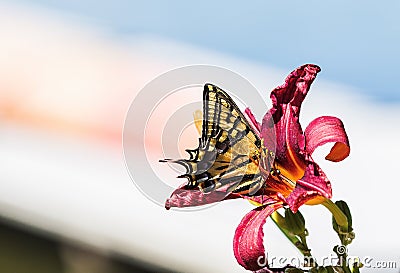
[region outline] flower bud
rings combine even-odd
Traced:
[[[346,202],[342,200],[340,200],[335,202],[336,206],[340,209],[347,218],[348,226],[347,225],[347,230],[340,230],[338,225],[334,217],[332,217],[332,223],[334,230],[338,233],[347,232],[351,232],[353,231],[352,224],[352,218],[350,210]]]
[[[305,222],[304,218],[300,212],[298,210],[295,214],[289,209],[285,209],[285,220],[287,227],[288,231],[295,235],[302,235],[306,233]]]

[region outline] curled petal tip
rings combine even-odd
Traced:
[[[335,117],[327,116],[323,116],[315,119],[308,125],[305,131],[306,147],[307,153],[312,154],[316,148],[323,145],[327,143],[334,142],[335,144],[331,149],[329,154],[324,158],[334,162],[338,162],[344,159],[349,155],[350,151],[350,147],[348,138],[343,124],[341,120]]]
[[[350,149],[349,145],[346,144],[341,142],[338,142],[334,144],[334,145],[331,149],[330,153],[325,157],[325,159],[333,162],[338,162],[343,160],[348,157],[350,153]]]
[[[305,67],[305,69],[312,73],[316,73],[315,74],[320,72],[321,70],[321,69],[318,65],[312,64],[307,64],[303,66]]]
[[[289,74],[285,80],[284,84],[276,88],[272,91],[270,96],[272,100],[274,107],[280,107],[280,105],[289,103],[293,106],[300,107],[309,89],[317,74],[321,69],[316,65],[311,64],[307,64],[297,68]]]

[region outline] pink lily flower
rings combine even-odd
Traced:
[[[276,138],[276,149],[273,172],[268,168],[268,164],[261,159],[259,167],[265,180],[264,185],[254,196],[243,196],[237,193],[232,193],[226,196],[220,196],[224,193],[205,194],[198,190],[188,190],[183,186],[174,191],[166,203],[166,208],[175,207],[196,206],[227,199],[244,198],[257,202],[259,206],[245,215],[235,232],[233,246],[235,256],[239,264],[248,270],[255,271],[264,268],[260,264],[260,257],[265,259],[265,255],[263,226],[267,218],[275,211],[284,206],[288,206],[295,213],[302,204],[319,204],[332,197],[331,185],[326,175],[314,161],[312,155],[316,148],[327,143],[335,143],[325,159],[338,163],[349,155],[350,149],[348,138],[341,120],[335,117],[327,116],[318,117],[309,124],[303,132],[299,119],[301,105],[320,69],[317,65],[307,64],[293,70],[286,79],[284,84],[274,89],[270,96],[273,106],[265,115],[261,126],[247,107],[245,113],[267,148],[270,143],[268,137],[270,133],[271,118],[273,119]]]
[[[311,84],[320,70],[317,65],[303,65],[292,72],[286,79],[285,83],[271,92],[271,97],[273,104],[272,109],[265,115],[264,119],[268,120],[272,114],[275,123],[276,141],[276,153],[275,162],[281,174],[290,181],[295,181],[295,185],[287,185],[290,191],[277,191],[280,196],[274,204],[261,206],[248,213],[242,220],[236,230],[234,238],[234,251],[236,259],[245,269],[256,270],[260,269],[258,258],[266,256],[263,242],[263,226],[267,218],[276,210],[284,205],[288,205],[294,213],[303,204],[319,204],[326,198],[330,199],[332,195],[331,185],[325,174],[312,158],[312,154],[318,146],[331,142],[335,143],[326,159],[335,162],[341,161],[349,155],[350,149],[348,139],[342,123],[337,117],[324,116],[317,118],[308,125],[303,133],[299,121],[299,117],[301,105],[309,90]],[[274,177],[268,177],[266,181],[271,180],[276,183]],[[260,136],[263,137],[263,126],[261,126]],[[248,109],[248,116],[254,117]]]

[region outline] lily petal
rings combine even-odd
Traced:
[[[327,116],[323,116],[313,120],[307,127],[305,131],[306,149],[306,153],[312,154],[316,148],[327,143],[331,142],[335,142],[334,146],[332,147],[330,153],[324,158],[334,162],[338,162],[344,159],[349,155],[350,151],[349,141],[343,124],[341,120],[335,117]]]
[[[317,74],[321,69],[317,65],[309,64],[301,66],[290,73],[285,80],[284,84],[274,89],[271,93],[270,97],[272,101],[273,105],[273,109],[275,109],[274,118],[276,121],[279,120],[283,113],[279,111],[282,105],[286,104],[290,104],[294,108],[296,116],[298,116],[300,109],[302,103],[309,90],[311,85],[315,78]]]
[[[245,269],[255,271],[264,267],[262,263],[266,263],[266,256],[263,241],[264,234],[263,231],[263,225],[265,224],[267,217],[271,215],[276,210],[282,206],[281,202],[276,204],[257,207],[245,215],[235,232],[234,240],[233,242],[234,254],[239,264],[243,266]]]
[[[275,159],[278,167],[283,175],[292,180],[295,181],[303,177],[306,167],[304,155],[301,147],[304,142],[304,138],[300,124],[291,106],[287,105],[282,107],[284,114],[280,121],[276,123],[275,127],[276,135],[276,155]]]
[[[256,119],[250,108],[247,107],[244,112],[245,116],[248,118],[251,123],[251,124],[257,133],[259,134],[261,130],[261,126],[259,122]]]
[[[242,196],[238,194],[233,193],[227,194],[226,192],[218,191],[213,191],[209,193],[204,193],[198,189],[186,189],[186,184],[175,190],[172,194],[170,198],[166,200],[165,207],[167,210],[173,207],[177,207],[181,208],[184,207],[188,207],[199,206],[217,202],[230,199],[242,198]]]
[[[299,116],[301,105],[310,88],[312,83],[320,69],[317,65],[308,64],[300,67],[293,71],[286,79],[284,84],[276,88],[272,91],[270,96],[274,107],[264,116],[261,132],[263,131],[264,121],[269,122],[271,115],[275,123],[276,137],[276,160],[279,168],[283,174],[290,179],[295,181],[303,177],[306,166],[304,155],[301,150],[304,146],[304,137],[299,120]],[[261,134],[264,140],[266,135]]]
[[[296,182],[296,186],[292,193],[286,199],[287,203],[293,212],[296,212],[300,206],[306,203],[310,205],[314,204],[318,204],[322,202],[325,198],[332,198],[332,193],[331,184],[327,177],[320,167],[315,163],[311,157],[309,157],[306,171],[304,177]]]

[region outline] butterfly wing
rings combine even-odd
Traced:
[[[255,194],[262,186],[264,181],[259,169],[259,164],[261,152],[261,141],[258,135],[252,128],[245,117],[236,104],[226,92],[214,85],[210,84],[205,84],[203,94],[203,119],[201,136],[198,148],[194,150],[185,150],[190,154],[190,159],[168,160],[163,160],[163,162],[171,162],[179,164],[185,167],[186,173],[180,176],[188,179],[187,188],[198,188],[204,192],[210,192],[214,190],[223,191],[227,193],[233,192],[248,195]]]

